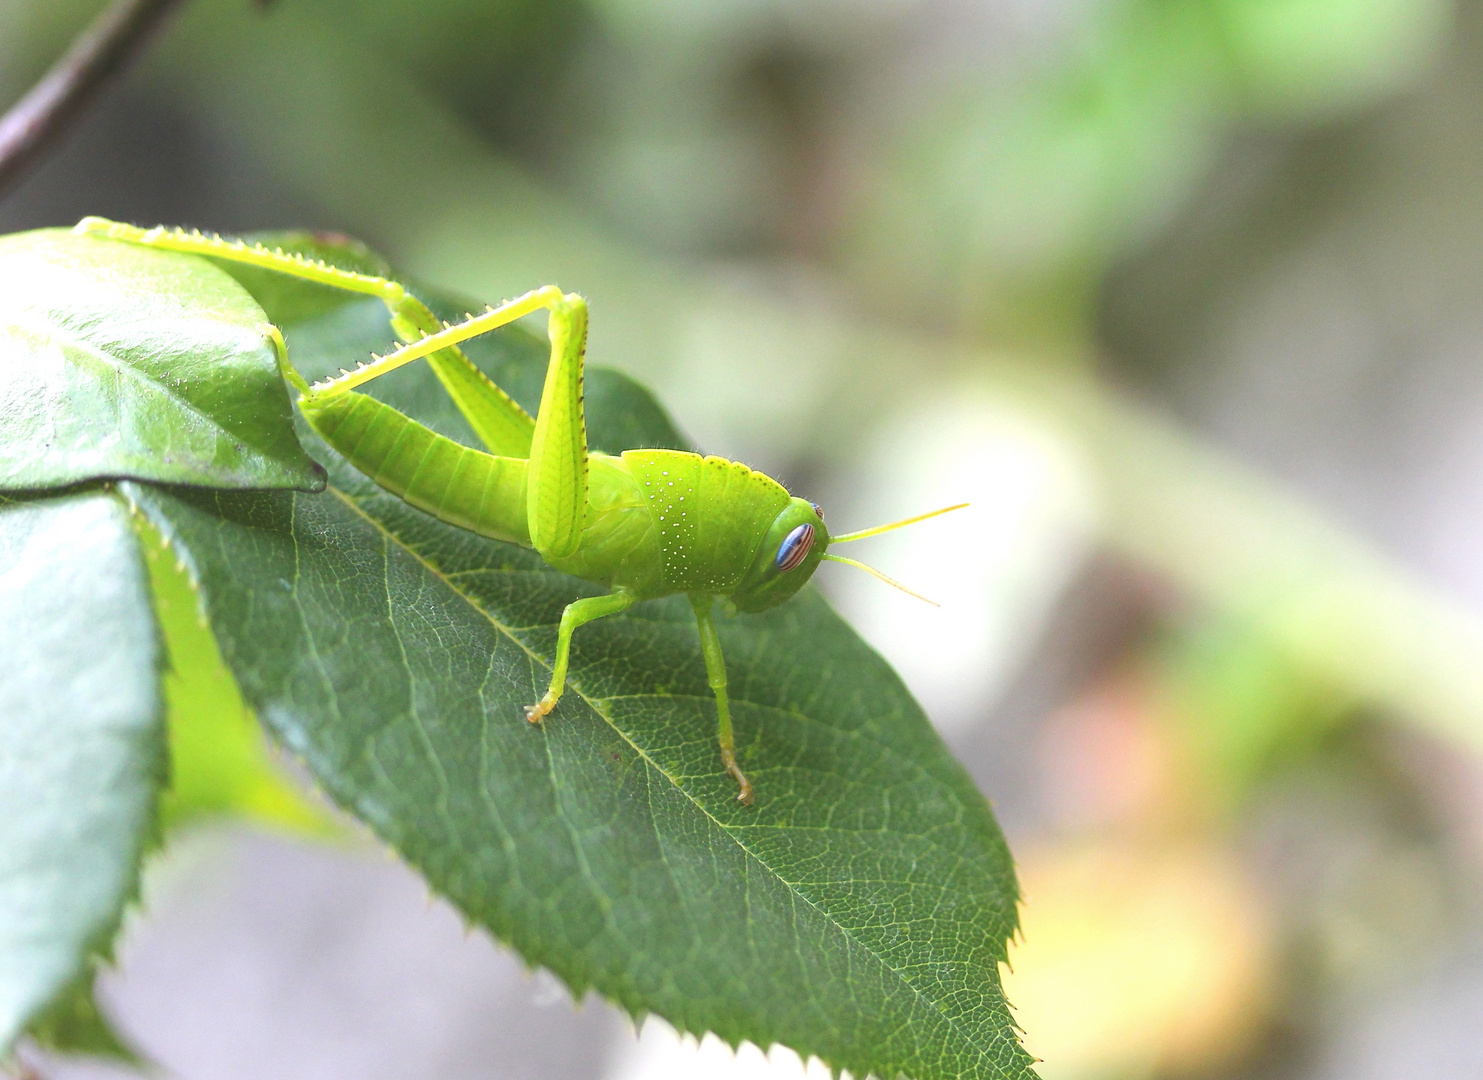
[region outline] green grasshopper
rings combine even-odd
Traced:
[[[863,563],[828,553],[830,545],[861,539],[960,508],[955,506],[866,530],[830,536],[820,506],[790,495],[779,482],[738,462],[671,449],[628,450],[616,457],[587,450],[582,391],[588,312],[584,298],[548,285],[449,326],[396,282],[240,241],[163,227],[146,230],[90,216],[75,226],[79,233],[249,264],[381,299],[402,347],[312,387],[289,364],[282,336],[271,330],[285,377],[299,392],[299,408],[314,432],[378,485],[447,523],[533,549],[553,568],[612,588],[608,595],[577,599],[563,611],[549,689],[525,714],[538,723],[555,708],[564,690],[573,631],[587,622],[624,611],[638,601],[685,593],[695,613],[708,680],[717,704],[720,757],[739,786],[739,800],[750,805],[754,789],[736,761],[725,665],[712,614],[715,598],[725,596],[738,611],[758,613],[793,597],[825,559],[858,567],[907,592],[911,591]],[[538,413],[534,419],[474,365],[457,345],[544,308],[552,351]],[[489,452],[448,439],[354,388],[424,357]]]

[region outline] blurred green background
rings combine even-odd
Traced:
[[[5,232],[101,215],[230,231],[290,227],[342,230],[366,240],[409,274],[489,302],[553,281],[592,300],[591,358],[649,382],[700,446],[773,473],[850,529],[967,498],[973,509],[878,540],[864,557],[944,603],[935,611],[837,567],[822,588],[902,673],[996,806],[1021,863],[1027,904],[1008,991],[1047,1079],[1476,1077],[1483,1074],[1483,69],[1483,5],[1470,0],[299,0],[192,0],[149,54],[44,164],[0,200]],[[425,934],[394,867],[238,832],[198,841],[131,938],[101,997],[140,1047],[181,1077],[427,1076],[684,1076],[801,1075],[798,1061],[682,1044],[651,1023],[640,1038],[600,1007],[539,1011],[551,991],[490,948]],[[0,90],[14,100],[100,7],[81,0],[0,0]],[[182,865],[216,868],[205,894]]]

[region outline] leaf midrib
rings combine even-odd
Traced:
[[[738,837],[636,742],[590,697],[573,683],[571,689],[629,745],[640,759],[661,775],[741,851],[785,885],[789,891],[880,965],[963,1036],[964,1044],[975,1045],[977,1041],[962,1030],[961,1023],[872,947],[859,939],[854,933]],[[352,495],[332,483],[325,488],[388,540],[403,550],[534,661],[549,670],[551,665],[522,641],[514,632],[467,593],[460,589],[442,569],[416,549],[405,543],[390,529],[363,508]],[[981,1048],[977,1053],[987,1057],[988,1048]],[[294,492],[294,502],[301,496]]]

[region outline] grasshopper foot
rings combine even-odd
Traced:
[[[538,724],[550,713],[556,704],[556,700],[548,693],[536,704],[525,707],[526,720],[533,724]]]
[[[727,771],[738,782],[739,788],[737,799],[745,805],[752,805],[754,796],[752,785],[748,779],[741,771],[732,752],[728,749],[723,747],[722,752],[723,762]]]

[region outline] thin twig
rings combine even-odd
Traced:
[[[108,80],[126,68],[181,0],[114,0],[80,35],[40,81],[0,119],[0,194],[43,155],[47,148],[84,109]]]

